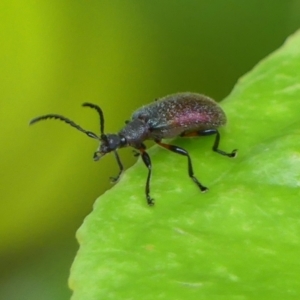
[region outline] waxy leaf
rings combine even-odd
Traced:
[[[147,171],[141,159],[125,173],[119,182],[96,201],[93,212],[87,217],[77,234],[80,247],[71,270],[70,285],[74,292],[72,300],[120,299],[125,300],[181,299],[253,299],[300,298],[300,56],[300,32],[297,32],[278,50],[262,61],[250,72],[240,79],[230,95],[221,104],[228,118],[228,125],[220,130],[221,136],[220,149],[229,152],[235,148],[239,150],[237,159],[229,159],[211,151],[214,136],[188,139],[178,138],[169,142],[187,149],[191,155],[196,177],[211,190],[203,194],[188,176],[186,158],[156,146],[148,150],[152,159],[153,173],[151,184],[151,196],[157,201],[154,207],[147,207],[144,192]],[[115,175],[108,170],[107,176]]]

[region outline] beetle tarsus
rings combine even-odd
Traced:
[[[150,206],[154,206],[154,199],[149,196],[151,195],[146,195],[147,199],[147,204]]]
[[[210,190],[206,187],[204,186],[201,187],[203,188],[200,187],[202,193],[205,193]]]
[[[208,191],[209,189],[201,184],[197,179],[197,178],[193,176],[192,178],[191,176],[192,179],[197,185],[200,189],[202,193],[204,193]]]
[[[229,157],[234,158],[236,158],[238,154],[238,149],[234,149],[230,154]]]
[[[115,177],[112,177],[114,176],[109,177],[111,183],[114,184],[119,181],[120,175],[119,175]]]

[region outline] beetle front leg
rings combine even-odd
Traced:
[[[149,155],[145,150],[144,148],[141,148],[140,151],[141,156],[144,163],[148,169],[148,174],[145,189],[145,191],[147,202],[149,206],[153,206],[154,204],[154,200],[150,195],[150,180],[151,176],[152,168],[151,160]]]
[[[119,156],[116,150],[114,152],[117,163],[119,167],[119,172],[117,176],[115,177],[110,177],[112,183],[116,183],[119,179],[121,175],[123,172],[124,168]]]

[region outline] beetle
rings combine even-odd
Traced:
[[[117,150],[129,146],[134,147],[136,156],[140,155],[148,170],[145,188],[146,199],[149,206],[154,205],[154,200],[150,195],[150,181],[152,169],[151,160],[146,150],[144,140],[152,140],[160,146],[168,150],[187,157],[188,163],[188,175],[203,192],[208,190],[194,175],[192,163],[189,153],[184,149],[175,145],[162,142],[165,138],[204,136],[215,135],[215,138],[212,150],[224,156],[234,158],[237,154],[237,148],[229,153],[219,149],[220,135],[218,128],[226,124],[226,115],[219,105],[212,99],[202,94],[187,92],[173,94],[157,99],[153,102],[138,109],[132,114],[131,120],[125,122],[126,124],[117,134],[104,134],[104,115],[102,109],[97,105],[90,103],[83,103],[83,107],[90,107],[98,112],[100,120],[100,136],[90,131],[84,129],[66,117],[56,114],[49,114],[37,117],[31,120],[29,124],[33,124],[39,121],[53,118],[63,121],[90,137],[99,141],[100,143],[93,157],[94,161],[97,161],[108,153],[113,152],[115,156],[119,169],[119,174],[115,177],[111,177],[112,182],[117,182],[121,175],[124,169]]]

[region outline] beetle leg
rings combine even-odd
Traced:
[[[134,156],[136,157],[140,156],[140,152],[136,151],[138,150],[133,149],[132,151]]]
[[[208,190],[208,188],[202,185],[194,175],[191,159],[187,151],[184,149],[177,146],[163,143],[159,141],[156,141],[157,144],[166,149],[176,153],[179,154],[186,156],[188,160],[188,173],[190,178],[195,182],[202,192],[204,192]]]
[[[154,200],[150,195],[150,180],[151,176],[152,168],[151,160],[149,155],[145,150],[143,147],[139,149],[142,159],[144,163],[148,169],[148,174],[146,182],[145,191],[147,202],[149,206],[153,206],[154,204]]]
[[[136,151],[138,150],[133,149],[132,151],[134,156],[136,157],[140,156],[140,152]],[[141,147],[142,149],[146,149],[146,147],[144,143],[141,143]]]
[[[118,164],[119,168],[119,172],[117,176],[115,177],[110,177],[112,183],[116,183],[119,179],[121,175],[123,172],[124,168],[121,161],[119,156],[116,150],[114,152],[116,160]]]
[[[237,149],[235,149],[230,153],[228,153],[224,151],[219,149],[220,135],[219,131],[216,129],[207,129],[207,130],[192,132],[188,133],[184,133],[181,135],[182,137],[201,136],[206,136],[215,134],[216,136],[212,149],[214,151],[222,155],[227,156],[232,158],[237,156]]]

